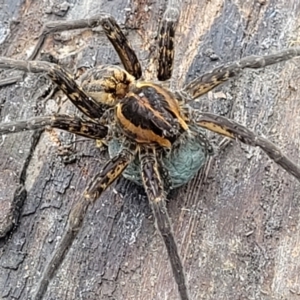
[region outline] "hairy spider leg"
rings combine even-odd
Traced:
[[[177,284],[181,300],[188,300],[189,298],[185,279],[183,266],[178,251],[177,245],[172,232],[172,227],[166,206],[166,194],[164,188],[164,183],[163,183],[160,175],[154,147],[140,147],[140,159],[143,184],[155,219],[156,226],[165,244],[175,280]]]
[[[158,46],[159,44],[158,55],[157,77],[159,81],[164,81],[170,79],[172,75],[174,56],[174,51],[175,53],[174,47],[175,33],[179,18],[180,12],[179,14],[179,9],[172,0],[169,0],[168,3],[167,8],[163,16],[160,27],[159,35],[158,40]]]
[[[244,126],[234,121],[221,116],[209,113],[201,112],[195,116],[196,120],[195,121],[198,125],[209,130],[233,139],[237,139],[243,143],[253,146],[257,146],[261,148],[269,157],[282,167],[289,173],[300,181],[300,167],[291,160],[285,155],[282,152],[277,146],[267,139],[262,137],[257,136],[256,134]]]
[[[251,56],[245,57],[238,61],[228,64],[223,65],[214,69],[209,72],[198,77],[189,83],[184,87],[182,91],[187,93],[194,99],[195,99],[208,92],[218,85],[239,74],[243,69],[247,68],[256,69],[261,68],[284,61],[286,61],[292,58],[300,55],[300,47],[296,47],[283,50],[273,54],[262,56]]]
[[[34,130],[43,130],[47,128],[47,127],[60,129],[76,134],[93,139],[102,139],[106,137],[108,131],[107,127],[98,123],[87,120],[84,120],[76,116],[60,115],[55,115],[51,116],[44,116],[34,117],[27,120],[21,121],[12,122],[0,124],[0,135],[16,133],[21,131]]]
[[[41,276],[41,278],[36,288],[35,293],[32,299],[35,300],[42,300],[50,281],[53,277],[67,254],[83,223],[89,205],[95,202],[100,196],[122,173],[135,156],[136,152],[136,147],[130,145],[129,148],[125,148],[116,156],[107,163],[102,170],[91,182],[84,193],[83,197],[79,200],[71,210],[68,221],[67,228],[58,245],[50,261]]]
[[[57,64],[41,61],[31,61],[17,60],[4,57],[0,57],[0,68],[7,68],[11,69],[15,68],[21,70],[34,73],[46,72],[52,81],[58,85],[58,86],[65,94],[76,107],[87,116],[91,118],[100,118],[109,106],[98,102],[91,97],[86,93],[83,90],[76,82],[70,74]]]
[[[29,58],[29,60],[35,59],[47,36],[52,33],[57,32],[76,29],[93,28],[101,25],[105,34],[112,44],[124,66],[125,70],[132,75],[137,79],[141,78],[142,72],[140,63],[137,57],[128,40],[124,34],[114,18],[110,15],[106,14],[100,14],[93,17],[84,19],[64,21],[56,21],[45,24],[42,30],[37,43],[32,53]]]

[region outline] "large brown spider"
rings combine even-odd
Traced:
[[[88,19],[61,23],[55,27],[49,26],[53,31],[97,26],[101,24],[105,33],[115,48],[124,66],[124,70],[113,66],[99,67],[86,71],[79,87],[70,74],[55,64],[39,61],[23,61],[0,57],[0,68],[13,68],[33,72],[47,72],[48,75],[86,117],[60,115],[40,117],[18,122],[0,124],[0,134],[9,134],[26,130],[42,129],[46,127],[59,128],[80,135],[105,142],[113,156],[100,173],[91,183],[70,213],[67,230],[42,276],[33,299],[42,299],[49,282],[58,268],[76,236],[82,224],[87,209],[113,181],[123,173],[129,179],[144,185],[156,222],[157,227],[165,243],[181,299],[189,299],[183,268],[172,232],[171,225],[165,205],[167,190],[184,184],[200,169],[212,149],[201,128],[205,128],[230,138],[237,139],[244,143],[262,148],[272,159],[299,180],[300,176],[300,169],[273,144],[266,139],[257,136],[245,127],[223,117],[194,110],[189,105],[193,100],[206,93],[221,83],[236,75],[244,68],[259,68],[300,55],[300,48],[288,49],[275,54],[261,57],[253,56],[244,58],[238,62],[220,67],[195,79],[179,91],[170,91],[157,83],[141,81],[141,66],[134,52],[112,16],[103,15]],[[159,37],[158,80],[165,81],[171,77],[174,53],[173,43],[179,12],[171,0],[162,19]],[[40,47],[48,30],[44,30],[36,48]],[[30,59],[35,59],[38,51],[34,51]],[[191,145],[198,146],[192,150]],[[184,159],[191,156],[192,160]]]

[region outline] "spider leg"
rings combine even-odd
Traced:
[[[143,183],[150,203],[155,220],[156,225],[162,237],[167,249],[169,259],[171,263],[172,269],[178,288],[180,296],[182,300],[188,300],[189,298],[182,264],[172,230],[171,222],[167,210],[165,201],[166,197],[162,180],[158,170],[158,165],[155,153],[155,149],[151,148],[140,148],[140,157]]]
[[[196,116],[195,121],[199,126],[228,137],[233,139],[237,139],[246,144],[253,146],[257,146],[261,148],[268,156],[278,164],[283,167],[286,171],[295,177],[300,181],[300,167],[298,166],[284,154],[281,151],[277,146],[267,139],[262,137],[257,136],[256,134],[244,126],[232,120],[214,114],[201,112]]]
[[[56,21],[45,24],[39,37],[38,42],[28,60],[33,60],[35,59],[47,36],[52,33],[57,32],[76,29],[93,28],[101,25],[103,29],[105,34],[112,44],[124,66],[125,70],[132,75],[137,79],[141,77],[142,73],[141,66],[136,55],[127,39],[119,26],[116,21],[112,16],[105,14],[101,14],[90,18],[84,19],[75,20],[67,21]]]
[[[2,87],[13,84],[21,80],[22,80],[22,76],[15,76],[11,77],[3,79],[0,80],[0,87]]]
[[[163,16],[160,27],[159,36],[159,40],[158,45],[159,43],[158,58],[158,66],[157,70],[158,74],[157,76],[158,80],[163,81],[170,79],[172,75],[174,55],[174,45],[175,33],[179,18],[179,9],[177,4],[178,0],[168,0],[167,8]]]
[[[4,57],[0,57],[0,68],[18,69],[29,72],[37,73],[42,72],[46,72],[50,79],[58,85],[58,86],[66,95],[77,108],[86,115],[91,118],[100,118],[108,106],[100,103],[96,101],[83,91],[70,74],[58,65],[56,64],[43,61],[33,61],[17,60]]]
[[[83,197],[75,204],[70,213],[66,230],[55,250],[51,259],[44,271],[36,288],[35,293],[32,299],[35,300],[41,300],[46,291],[48,286],[56,271],[60,266],[64,258],[67,254],[81,227],[89,205],[94,202],[100,197],[101,193],[107,189],[122,173],[135,156],[136,150],[131,147],[133,149],[128,149],[124,148],[118,155],[110,160],[104,167],[100,173],[93,179],[84,193]]]
[[[103,139],[107,134],[107,127],[104,126],[95,122],[83,120],[80,118],[75,116],[61,115],[53,115],[55,116],[50,116],[34,117],[28,120],[12,122],[0,124],[0,135],[15,133],[29,130],[46,129],[47,127],[56,128],[93,139]]]
[[[249,56],[241,59],[241,60],[225,65],[220,66],[201,76],[195,79],[188,84],[183,88],[183,91],[186,92],[194,99],[206,93],[225,81],[239,74],[243,69],[248,68],[256,69],[257,68],[262,68],[266,66],[274,64],[291,59],[292,58],[300,55],[300,47],[285,49],[276,53],[264,56]]]

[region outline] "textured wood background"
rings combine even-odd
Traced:
[[[260,150],[233,143],[217,155],[205,183],[201,174],[187,185],[169,195],[168,207],[185,267],[187,280],[192,299],[300,299],[300,239],[299,206],[300,184],[268,158]],[[29,299],[65,227],[69,212],[89,181],[107,159],[106,155],[94,146],[94,142],[53,130],[42,133],[28,132],[0,138],[0,233],[20,214],[20,219],[12,232],[0,240],[0,299]],[[89,211],[84,226],[51,284],[44,299],[178,299],[177,291],[163,244],[154,227],[152,215],[143,190],[122,178],[99,199]],[[190,0],[181,2],[181,16],[177,36],[176,61],[172,85],[177,88],[198,75],[222,63],[232,61],[251,54],[267,54],[299,43],[299,24],[300,2],[296,0],[266,0],[256,1],[234,0]],[[300,105],[298,86],[300,82],[299,59],[260,70],[248,71],[202,98],[200,106],[219,114],[229,116],[275,142],[299,164]],[[128,36],[143,65],[146,79],[155,78],[152,56],[159,22],[167,1],[113,1],[69,0],[69,9],[64,17],[58,1],[39,1],[1,0],[0,5],[0,54],[16,58],[26,58],[32,50],[42,24],[50,20],[83,18],[104,11],[112,14],[127,30]],[[46,101],[42,99],[49,94],[49,83],[44,76],[25,75],[18,83],[1,89],[0,98],[1,122],[57,112],[75,112],[60,92]],[[60,59],[60,63],[72,70],[85,64],[120,64],[117,56],[101,30],[78,30],[49,37],[44,48]],[[1,72],[0,79],[13,73]],[[220,140],[212,135],[216,144]]]

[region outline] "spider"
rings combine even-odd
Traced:
[[[208,129],[230,138],[239,140],[244,143],[262,148],[274,161],[299,180],[300,176],[300,169],[273,144],[266,139],[258,136],[245,127],[233,121],[220,116],[195,110],[190,105],[194,100],[223,82],[237,75],[245,68],[259,68],[289,59],[300,54],[300,48],[287,49],[272,55],[247,57],[237,62],[219,67],[197,78],[178,91],[171,91],[158,83],[142,81],[142,73],[140,64],[132,48],[116,22],[111,16],[102,15],[86,20],[79,20],[48,27],[57,30],[98,26],[100,24],[117,52],[124,66],[124,70],[114,66],[101,66],[89,70],[82,76],[80,84],[76,83],[71,75],[57,64],[41,61],[23,61],[0,57],[0,68],[15,68],[31,72],[45,72],[58,86],[82,113],[84,117],[61,115],[38,117],[23,121],[0,124],[0,135],[9,134],[26,130],[42,129],[48,127],[61,129],[96,140],[101,140],[107,145],[112,158],[91,182],[82,196],[71,211],[68,222],[68,229],[62,238],[37,287],[33,299],[42,299],[49,282],[61,264],[80,228],[89,205],[97,200],[103,192],[122,174],[127,178],[144,186],[159,231],[165,244],[173,273],[181,299],[189,299],[182,263],[180,258],[165,204],[168,190],[182,185],[191,179],[212,153],[212,147],[203,130]],[[179,11],[170,0],[160,25],[157,77],[159,81],[165,81],[171,78],[174,56],[174,38],[179,15]],[[40,47],[48,31],[44,30],[36,48]],[[37,50],[33,50],[32,59],[37,55]]]

